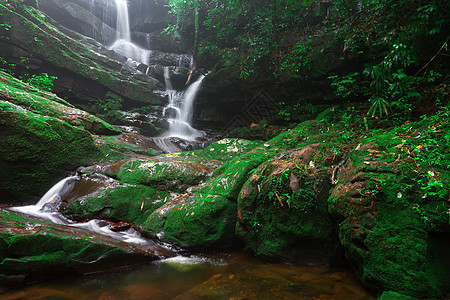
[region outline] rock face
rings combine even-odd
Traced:
[[[70,97],[73,103],[88,105],[87,103],[100,99],[107,99],[108,92],[116,95],[124,100],[124,105],[133,107],[147,105],[163,106],[161,97],[151,91],[162,88],[159,81],[127,66],[119,61],[125,62],[126,58],[117,55],[97,42],[62,27],[58,27],[57,23],[51,24],[52,20],[41,12],[29,6],[22,6],[0,5],[0,11],[3,16],[3,21],[12,27],[3,33],[5,37],[2,41],[2,56],[10,63],[16,62],[21,65],[20,61],[33,62],[34,72],[47,72],[58,76],[54,90],[60,95]]]
[[[0,101],[0,140],[2,144],[0,151],[1,155],[0,164],[0,176],[1,180],[0,189],[4,195],[3,199],[20,200],[29,200],[32,195],[41,195],[50,187],[51,179],[60,177],[64,174],[64,170],[69,170],[85,162],[99,160],[102,156],[100,150],[95,144],[91,134],[87,131],[56,118],[39,115],[6,101]]]
[[[81,34],[92,38],[107,46],[111,45],[116,38],[116,9],[114,1],[97,1],[75,0],[71,1],[51,0],[43,0],[39,2],[39,9],[43,11],[60,24]],[[164,5],[163,1],[150,1],[134,0],[128,2],[130,25],[132,40],[142,47],[148,49],[160,50],[167,52],[176,52],[180,51],[180,43],[178,43],[166,34],[161,34],[161,32],[167,25],[173,21],[168,13],[168,8]]]
[[[115,136],[121,132],[111,125],[84,111],[77,109],[64,100],[51,93],[40,90],[32,86],[28,85],[6,73],[0,71],[0,141],[2,145],[0,149],[0,190],[2,194],[1,203],[16,204],[31,201],[34,197],[41,196],[50,188],[53,183],[80,165],[103,161],[113,161],[140,155],[153,155],[159,153],[146,143],[144,137],[131,134]]]

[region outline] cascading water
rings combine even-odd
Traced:
[[[169,125],[168,131],[158,138],[153,138],[154,143],[163,151],[167,153],[170,153],[182,151],[183,147],[179,148],[183,142],[176,140],[175,144],[171,138],[176,138],[184,140],[186,144],[185,146],[189,144],[197,138],[203,136],[205,133],[192,127],[193,104],[205,76],[201,75],[194,83],[190,85],[186,91],[182,92],[174,90],[170,75],[170,67],[164,67],[164,79],[166,88],[165,92],[160,92],[168,97],[168,103],[163,110],[163,116],[168,121]]]
[[[144,245],[150,242],[142,238],[138,232],[132,229],[129,229],[125,231],[117,232],[112,231],[109,223],[101,220],[91,220],[85,223],[76,223],[69,219],[68,219],[58,212],[63,197],[69,193],[74,188],[75,184],[79,181],[81,176],[70,176],[60,181],[56,184],[39,200],[37,204],[33,205],[9,208],[9,210],[15,211],[47,220],[57,224],[66,225],[74,227],[82,228],[104,235],[129,243]]]
[[[126,0],[115,0],[116,5],[117,9],[117,16],[116,29],[117,31],[116,40],[120,40],[122,39],[128,42],[131,42],[131,36],[129,24],[129,20],[127,2]]]
[[[169,137],[177,137],[185,140],[192,141],[199,137],[203,136],[204,132],[196,129],[192,127],[193,107],[194,101],[200,89],[203,80],[205,76],[201,75],[194,83],[192,83],[184,93],[175,95],[176,94],[169,91],[169,102],[164,111],[164,115],[167,119],[169,123],[169,131],[162,136]],[[167,113],[171,111],[175,113]]]
[[[127,0],[115,0],[116,7],[117,11],[117,17],[116,28],[117,32],[116,37],[116,41],[110,47],[110,49],[129,58],[138,62],[143,63],[147,65],[149,64],[149,58],[151,51],[142,48],[133,43],[132,44],[129,23]]]

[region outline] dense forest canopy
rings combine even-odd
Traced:
[[[368,115],[382,117],[393,113],[402,119],[409,117],[411,106],[421,98],[418,88],[442,81],[447,77],[448,60],[447,45],[449,37],[449,2],[444,0],[424,1],[393,1],[389,0],[377,1],[370,0],[362,1],[248,1],[240,0],[232,1],[170,0],[168,5],[177,20],[176,24],[169,26],[165,31],[173,33],[193,34],[194,47],[193,54],[200,64],[211,68],[217,62],[236,65],[236,75],[244,81],[263,76],[270,76],[275,82],[292,75],[299,80],[307,80],[311,74],[311,60],[315,49],[326,43],[343,43],[345,59],[352,59],[352,64],[329,77],[338,97],[366,99],[372,104]]]

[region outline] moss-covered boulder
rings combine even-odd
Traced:
[[[259,143],[236,139],[225,139],[215,143],[204,149],[200,150],[168,154],[151,157],[132,158],[110,164],[96,165],[78,170],[84,174],[81,181],[87,181],[77,185],[88,186],[93,182],[113,180],[113,182],[99,186],[93,191],[88,188],[77,188],[82,191],[89,190],[83,195],[75,191],[76,196],[66,200],[70,203],[63,209],[63,213],[72,218],[82,219],[97,218],[104,218],[129,222],[141,226],[145,223],[146,228],[151,228],[152,235],[162,230],[167,218],[171,219],[166,223],[191,223],[192,227],[204,227],[203,222],[199,223],[200,218],[193,218],[176,221],[182,214],[174,214],[169,217],[161,214],[153,214],[155,210],[164,204],[170,203],[191,187],[208,180],[215,170],[227,160],[238,157],[255,146]],[[226,211],[226,222],[227,234],[212,229],[213,237],[205,236],[206,242],[191,241],[188,235],[173,234],[179,237],[175,244],[192,248],[201,245],[212,245],[220,240],[233,235],[235,219],[229,216],[232,209],[228,207],[227,198],[219,197],[220,201],[212,201],[217,207],[204,212],[207,214],[212,213],[217,214],[216,210]],[[118,147],[123,147],[123,144],[137,142],[142,148],[150,142],[139,135],[124,134],[118,137],[103,138],[106,144],[100,146],[103,152],[104,146],[109,150],[114,143],[111,139],[116,140]],[[198,191],[195,198],[197,202],[204,198],[215,199],[216,193],[202,193]],[[167,232],[180,229],[171,225]],[[117,182],[106,175],[118,178],[122,183]],[[114,157],[122,155],[120,150]],[[118,138],[124,143],[117,143]],[[199,211],[196,215],[204,214]],[[211,220],[215,227],[216,222]],[[149,218],[152,213],[154,217]]]
[[[171,190],[181,192],[185,190],[189,187],[198,184],[211,174],[216,166],[213,161],[203,164],[193,160],[181,160],[170,158],[164,156],[160,157],[147,159],[137,159],[126,162],[121,168],[117,175],[120,180],[127,183],[136,184],[140,184],[159,187],[163,190]]]
[[[155,210],[161,206],[166,202],[170,200],[170,194],[150,187],[139,185],[121,185],[113,187],[110,185],[99,190],[84,197],[80,197],[73,201],[69,202],[63,213],[71,218],[84,219],[91,219],[95,218],[102,219],[110,219],[129,222],[135,225],[142,225],[149,215]]]
[[[448,186],[449,178],[450,153],[448,135],[449,121],[438,117],[415,123],[409,123],[389,131],[376,132],[374,136],[365,139],[351,151],[347,159],[342,165],[335,181],[336,185],[328,201],[330,211],[339,225],[340,239],[345,248],[347,258],[353,265],[362,282],[372,288],[380,290],[391,290],[415,297],[441,297],[450,291],[450,253],[449,190]]]
[[[70,170],[83,163],[100,159],[101,155],[90,133],[80,128],[71,125],[54,117],[41,116],[9,102],[0,101],[0,139],[2,146],[0,150],[0,189],[3,195],[2,199],[18,199],[25,201],[36,195],[41,195],[50,187],[54,180],[63,175],[66,170]]]
[[[181,192],[192,186],[197,185],[211,176],[214,170],[220,166],[226,161],[240,155],[246,151],[253,148],[257,143],[236,139],[227,139],[216,142],[204,149],[179,153],[173,153],[150,158],[130,160],[124,163],[115,175],[122,181],[131,184],[141,184],[151,186],[158,186],[160,189]]]
[[[340,157],[330,152],[331,144],[313,144],[292,151],[286,152],[260,165],[252,174],[241,190],[238,200],[238,221],[236,231],[239,238],[243,240],[246,247],[258,255],[295,262],[324,264],[341,263],[341,253],[336,228],[328,213],[327,200],[331,186],[332,166],[338,162]]]
[[[94,134],[105,135],[118,134],[121,132],[111,125],[96,117],[86,112],[76,108],[65,100],[62,99],[50,92],[44,91],[23,82],[7,73],[0,71],[0,97],[3,101],[7,101],[13,104],[21,107],[33,113],[50,117],[54,117],[66,122],[71,125],[79,127],[88,131]]]
[[[163,241],[183,248],[192,249],[208,249],[233,245],[235,240],[234,235],[234,229],[236,221],[236,204],[221,196],[196,193],[189,193],[180,196],[164,205],[151,214],[145,222],[142,231]]]
[[[7,211],[0,211],[0,292],[9,287],[25,283],[38,281],[61,275],[71,275],[102,271],[126,265],[149,260],[173,256],[173,253],[156,245],[142,247],[136,244],[125,243],[103,235],[99,235],[91,231],[70,226],[60,225]]]

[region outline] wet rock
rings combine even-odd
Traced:
[[[155,245],[146,245],[142,247],[136,244],[128,244],[84,229],[55,224],[45,221],[7,211],[0,211],[0,279],[1,277],[0,291],[10,287],[26,283],[44,280],[55,276],[80,274],[103,271],[134,263],[173,256],[173,252]]]
[[[170,193],[159,191],[154,188],[141,185],[122,185],[117,182],[113,184],[107,185],[103,185],[93,192],[82,196],[78,195],[78,197],[72,201],[69,201],[68,205],[63,209],[63,213],[73,219],[79,219],[84,220],[93,218],[118,220],[132,223],[137,226],[142,225],[149,215],[155,210],[161,206],[171,198]]]
[[[100,42],[106,45],[112,44],[116,36],[116,30],[100,18],[103,16],[98,16],[94,13],[96,12],[95,2],[92,2],[92,6],[88,5],[87,1],[71,1],[49,0],[44,0],[39,2],[39,9],[47,14],[62,25],[77,32],[95,39]],[[103,7],[101,8],[107,13],[112,14],[113,6],[108,13],[106,3],[102,3]]]
[[[131,228],[131,224],[129,223],[121,222],[117,222],[119,223],[112,223],[111,226],[111,230],[114,232],[118,232],[127,230]]]
[[[50,200],[49,202],[45,203],[41,209],[40,208],[39,212],[47,213],[52,212],[57,212],[59,209],[62,202],[62,201],[61,197],[57,194],[55,194]]]

